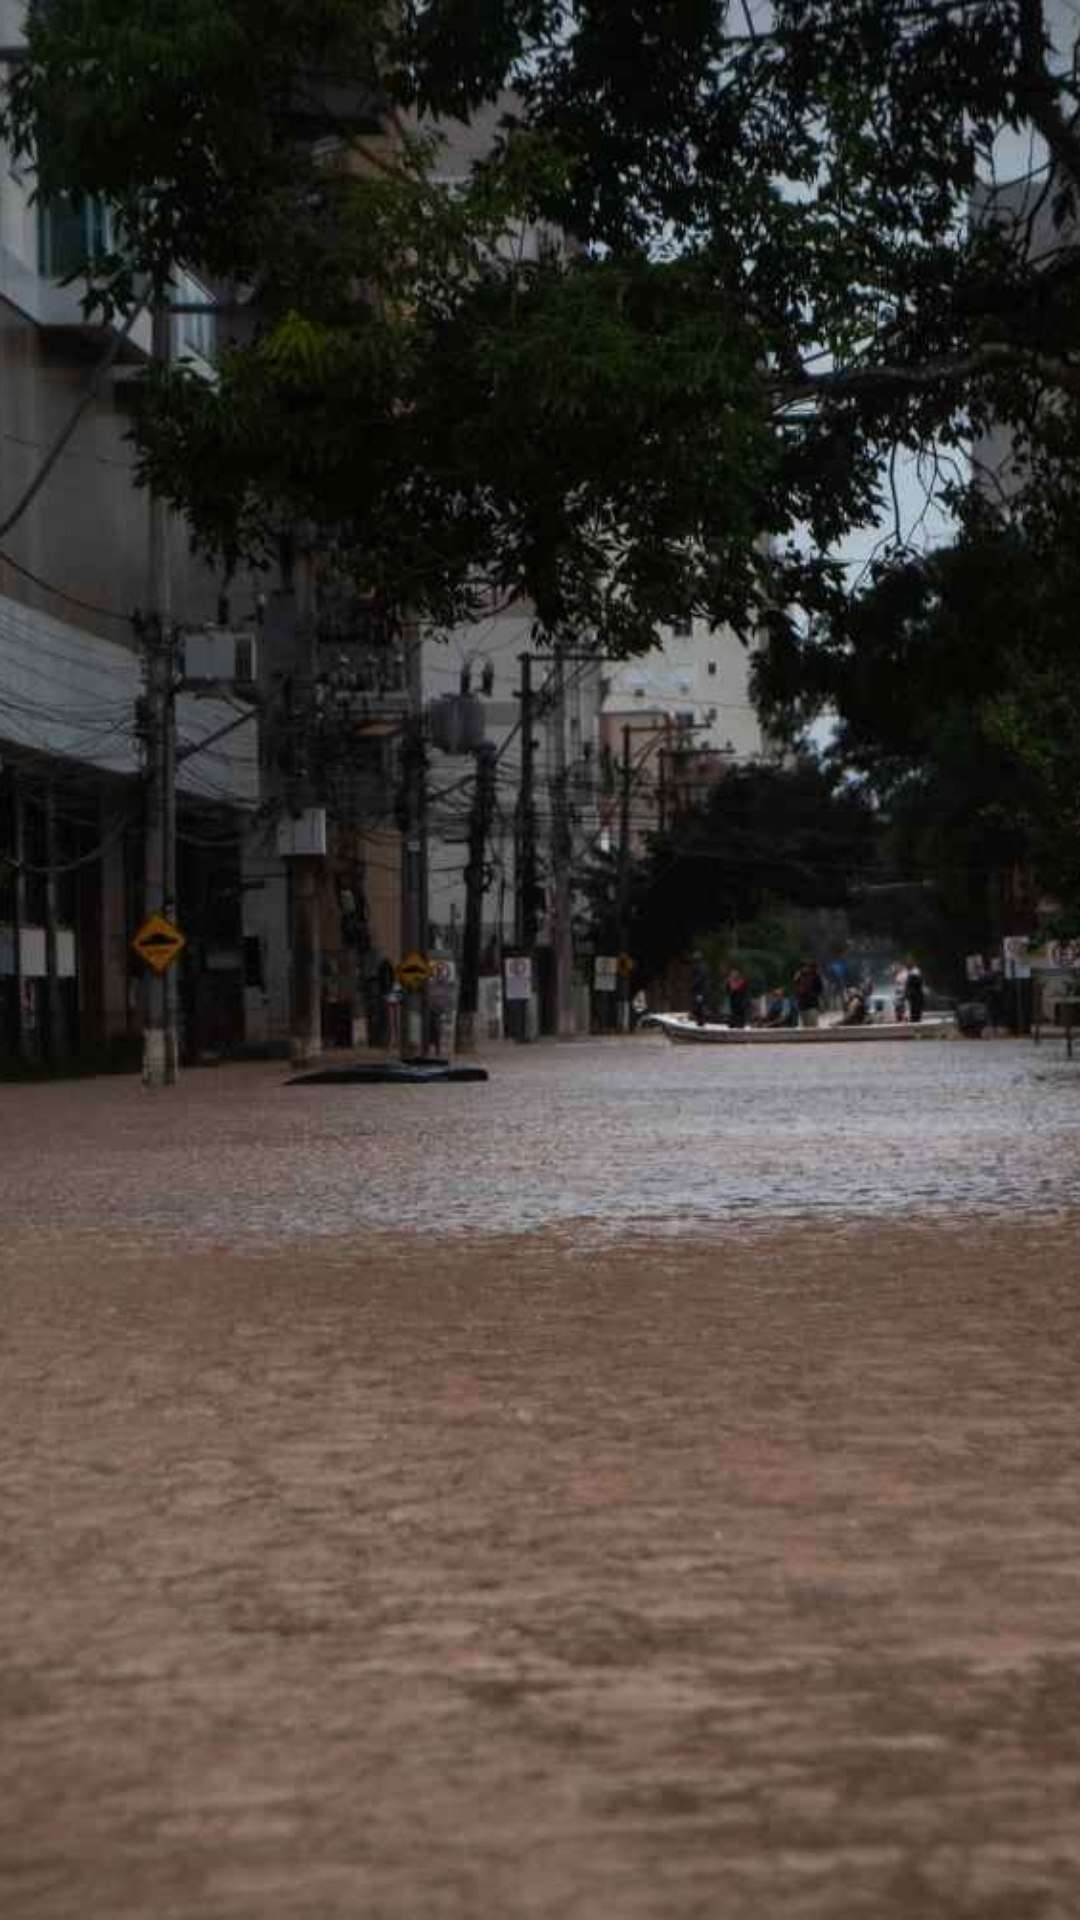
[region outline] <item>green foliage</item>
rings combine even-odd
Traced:
[[[1080,826],[1080,662],[1075,643],[1075,614],[1080,570],[1072,543],[1045,547],[1019,524],[1002,525],[973,503],[970,527],[957,544],[928,558],[896,556],[878,565],[866,591],[809,634],[790,634],[761,667],[759,687],[777,725],[799,730],[815,711],[835,713],[838,725],[830,757],[861,775],[888,816],[900,870],[931,881],[957,941],[975,950],[1000,933],[1000,876],[1013,868],[1029,872],[1038,889],[1080,902],[1076,849]]]
[[[42,194],[73,190],[101,196],[118,210],[124,233],[124,258],[113,263],[112,294],[141,272],[159,281],[174,263],[194,264],[227,278],[260,277],[268,258],[299,219],[318,166],[300,135],[317,109],[316,94],[328,92],[355,127],[377,128],[376,79],[386,46],[385,10],[378,0],[136,0],[51,0],[27,15],[28,58],[14,66],[5,120],[17,152],[35,165]]]
[[[175,262],[239,283],[254,297],[212,394],[198,399],[183,376],[154,382],[138,424],[144,471],[189,515],[201,543],[229,557],[268,550],[283,519],[302,514],[358,553],[387,596],[441,616],[466,605],[476,577],[532,595],[548,630],[600,629],[616,651],[646,646],[658,622],[695,610],[744,625],[763,614],[782,655],[786,608],[830,609],[839,589],[835,568],[802,554],[806,532],[818,555],[882,508],[881,457],[897,448],[967,446],[973,428],[995,417],[1016,426],[1037,507],[1075,496],[1080,446],[1080,255],[1070,218],[1080,175],[1075,71],[1045,59],[1041,0],[981,0],[971,7],[910,0],[774,0],[768,13],[719,0],[431,0],[54,0],[31,13],[28,60],[15,67],[5,121],[21,156],[36,160],[44,193],[95,192],[117,208],[124,247],[94,269],[94,295],[107,309],[127,304],[142,273],[160,284]],[[965,218],[1001,124],[1047,140],[1057,171],[994,218]],[[495,152],[467,188],[439,182],[431,167],[439,115],[500,99],[507,110]],[[574,237],[533,259],[520,242],[524,226]]]
[[[645,980],[658,977],[668,964],[711,933],[719,951],[737,953],[760,942],[761,955],[749,954],[755,973],[768,961],[791,957],[786,944],[798,922],[790,909],[843,908],[876,863],[876,822],[862,797],[808,761],[785,768],[749,767],[735,769],[718,782],[707,803],[652,840],[648,856],[633,866],[628,889],[627,943]],[[594,898],[600,939],[613,931],[615,865],[609,864],[606,896],[601,872],[595,875]]]
[[[775,912],[765,914],[737,930],[737,938],[730,933],[715,933],[702,936],[699,943],[707,964],[713,988],[713,1003],[718,1009],[723,1006],[726,976],[736,966],[742,971],[754,996],[767,993],[778,984],[788,985],[812,947],[802,935],[797,915]]]

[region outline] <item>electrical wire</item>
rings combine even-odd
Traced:
[[[4,539],[22,517],[44,486],[88,409],[97,398],[105,379],[127,341],[138,319],[146,307],[149,296],[148,289],[129,312],[122,327],[114,332],[108,348],[96,366],[83,393],[34,478],[14,507],[0,522],[0,540]]]
[[[0,863],[17,872],[46,877],[57,877],[98,862],[136,823],[135,817],[131,815],[122,818],[114,829],[94,849],[67,862],[50,865],[40,865],[17,859],[8,853],[0,851]]]
[[[112,621],[130,628],[132,621],[132,614],[123,614],[82,599],[47,581],[17,560],[8,552],[0,550],[0,562],[41,590],[52,595],[67,604],[95,617]]]

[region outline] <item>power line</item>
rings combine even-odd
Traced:
[[[137,320],[145,308],[150,294],[146,291],[131,309],[122,327],[114,333],[107,350],[98,363],[83,393],[34,478],[14,507],[0,523],[0,541],[17,524],[45,484],[88,409],[97,398],[106,377],[131,333]]]
[[[67,604],[96,617],[106,619],[131,628],[132,614],[121,614],[112,609],[103,607],[75,596],[45,580],[5,551],[0,550],[0,561],[41,590],[52,595]]]

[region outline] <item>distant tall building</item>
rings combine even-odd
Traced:
[[[768,747],[750,693],[752,653],[729,628],[715,628],[701,618],[665,630],[662,644],[649,653],[608,670],[600,718],[600,743],[603,781],[602,824],[609,844],[620,829],[625,780],[629,778],[631,846],[638,851],[647,835],[670,825],[677,815],[706,797],[709,789],[733,767],[764,758]]]

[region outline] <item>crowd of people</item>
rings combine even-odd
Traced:
[[[733,966],[725,977],[719,1015],[724,1024],[737,1028],[753,1025],[768,1027],[816,1027],[828,1002],[836,1009],[838,993],[841,1025],[860,1025],[872,1019],[873,983],[868,980],[856,984],[834,985],[832,993],[816,960],[806,958],[796,970],[789,984],[772,987],[764,996],[754,996],[746,976],[738,966]],[[921,970],[915,960],[898,969],[893,982],[893,1014],[895,1019],[921,1023],[925,1002],[925,986]],[[698,1025],[706,1025],[711,1014],[712,980],[703,953],[693,955],[691,985],[693,1016]]]

